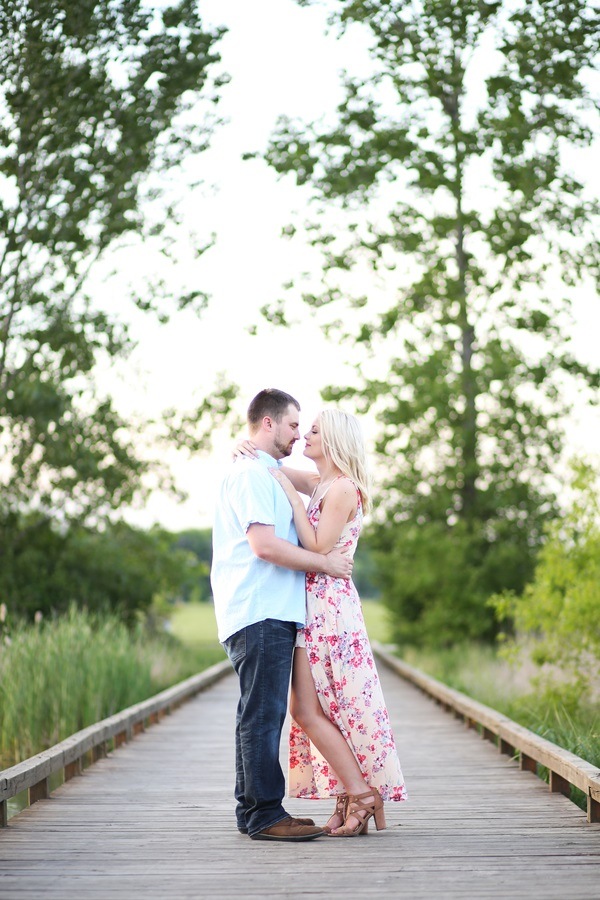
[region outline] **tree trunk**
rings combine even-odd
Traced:
[[[478,471],[477,452],[476,400],[477,392],[476,379],[472,364],[475,336],[474,328],[469,318],[467,276],[468,272],[468,263],[465,247],[465,234],[463,204],[463,177],[464,157],[460,143],[460,92],[456,90],[449,105],[454,145],[455,171],[456,232],[456,253],[459,314],[458,320],[461,333],[460,353],[461,361],[461,377],[464,408],[460,441],[462,456],[462,483],[460,487],[460,515],[470,526],[474,520],[477,497],[476,480]]]

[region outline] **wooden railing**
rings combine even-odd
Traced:
[[[6,826],[8,819],[8,800],[27,789],[29,804],[50,796],[49,778],[63,771],[65,781],[82,772],[85,761],[92,762],[107,755],[108,750],[117,748],[232,670],[229,661],[225,660],[157,695],[76,733],[53,747],[0,773],[0,826]],[[483,738],[493,741],[500,752],[519,759],[520,768],[536,773],[540,765],[549,771],[549,789],[569,796],[571,784],[581,790],[587,798],[587,817],[589,822],[600,822],[600,771],[588,762],[530,731],[493,709],[417,670],[390,653],[380,644],[374,643],[374,649],[379,660],[400,676],[417,686],[448,711],[463,719],[467,727],[477,729]]]
[[[407,664],[384,649],[382,645],[374,643],[374,649],[378,658],[397,674],[417,686],[448,711],[463,719],[467,727],[477,729],[482,737],[495,743],[500,753],[518,757],[520,768],[538,774],[538,765],[546,768],[549,773],[549,788],[551,792],[560,792],[569,797],[571,784],[581,790],[587,798],[587,822],[600,822],[600,770],[583,759],[534,733],[493,709],[442,683]]]
[[[27,789],[29,805],[50,796],[50,777],[63,771],[65,782],[81,772],[85,762],[92,762],[106,756],[109,749],[117,748],[191,698],[214,683],[233,669],[228,659],[150,698],[82,730],[74,734],[45,751],[10,768],[0,772],[0,827],[6,826],[8,821],[8,800]]]

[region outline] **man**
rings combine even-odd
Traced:
[[[335,577],[351,577],[352,561],[337,550],[325,555],[299,548],[291,507],[280,485],[268,471],[288,456],[299,437],[299,404],[292,396],[274,388],[261,391],[251,402],[248,411],[249,431],[258,453],[258,459],[244,458],[234,463],[223,482],[213,527],[213,559],[211,577],[219,637],[240,680],[240,693],[236,721],[236,817],[239,831],[256,840],[287,841],[308,841],[325,833],[309,819],[293,819],[283,808],[285,781],[279,761],[280,737],[286,713],[288,691],[297,626],[305,621],[305,571],[321,571]]]

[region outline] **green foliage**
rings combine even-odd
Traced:
[[[156,527],[146,531],[118,522],[99,531],[77,525],[61,530],[48,518],[31,515],[25,518],[12,514],[0,522],[0,533],[4,550],[0,572],[0,595],[14,615],[31,620],[37,611],[47,615],[66,612],[73,604],[91,611],[116,611],[130,624],[159,600],[172,601],[193,592],[205,576],[205,567],[190,552],[177,546],[176,536]]]
[[[450,530],[441,523],[430,522],[391,529],[383,524],[374,535],[379,544],[376,559],[385,604],[391,612],[394,641],[401,646],[416,645],[433,648],[451,647],[458,641],[483,639],[492,640],[496,631],[495,617],[486,602],[491,594],[513,582],[514,586],[522,584],[533,567],[519,546],[512,542],[510,534],[490,546],[484,535],[476,529],[467,529],[461,521]],[[523,572],[524,558],[530,567]]]
[[[597,59],[600,36],[598,12],[586,0],[542,2],[343,0],[331,6],[331,23],[340,30],[364,28],[369,36],[373,72],[361,79],[347,73],[336,119],[306,125],[282,117],[265,156],[275,170],[311,187],[319,214],[303,231],[310,243],[322,251],[324,273],[318,282],[292,286],[330,335],[347,340],[357,363],[356,384],[329,387],[325,398],[378,416],[381,427],[378,445],[383,485],[375,532],[383,578],[383,598],[397,617],[397,637],[429,643],[494,634],[495,623],[485,605],[489,592],[504,588],[520,591],[531,572],[545,522],[557,509],[550,479],[563,441],[561,422],[568,407],[564,385],[597,399],[600,372],[577,362],[568,346],[572,287],[600,277],[600,251],[594,232],[600,204],[588,194],[572,163],[574,151],[588,145],[599,124],[587,78]],[[380,295],[377,310],[370,304],[373,293]],[[293,237],[304,229],[292,226],[286,232]],[[290,303],[284,319],[293,323]]]
[[[223,658],[223,653],[217,645],[195,653],[166,635],[149,635],[141,625],[129,630],[117,617],[89,613],[71,608],[65,616],[33,625],[18,624],[11,627],[9,609],[8,632],[0,646],[0,768],[8,767],[43,750],[78,730],[154,694]]]
[[[510,623],[517,635],[509,642],[509,652],[517,653],[523,641],[544,677],[540,681],[551,692],[557,692],[563,699],[571,695],[575,705],[585,692],[600,684],[600,507],[597,471],[588,463],[579,460],[573,464],[572,490],[573,496],[571,505],[562,519],[549,526],[546,541],[540,551],[533,579],[521,594],[505,592],[492,598],[492,603],[500,617]]]
[[[175,541],[173,546],[175,550],[185,551],[196,560],[192,576],[187,584],[180,593],[180,598],[185,601],[207,601],[211,599],[210,571],[212,559],[212,529],[188,529],[174,535]]]
[[[211,74],[220,57],[214,48],[223,31],[205,29],[194,1],[147,3],[142,0],[96,0],[75,4],[57,0],[7,0],[0,7],[0,65],[2,70],[0,140],[0,432],[2,513],[33,511],[63,519],[94,520],[132,499],[150,468],[160,484],[170,484],[166,470],[143,449],[143,438],[206,441],[195,433],[199,427],[213,427],[210,410],[219,418],[231,395],[230,386],[222,384],[214,404],[209,400],[183,422],[125,423],[109,398],[100,396],[94,382],[94,368],[127,354],[133,339],[119,318],[96,308],[84,289],[91,270],[108,248],[117,249],[136,236],[167,258],[177,217],[169,186],[171,174],[205,148],[215,123],[213,108],[224,80]],[[140,277],[138,295],[120,305],[156,313],[162,322],[179,309],[203,309],[207,299],[199,290],[184,291],[181,297],[164,296],[164,284],[147,287]]]
[[[379,587],[377,581],[377,564],[375,559],[371,536],[367,529],[362,535],[355,554],[352,579],[362,600],[375,600],[379,598]]]

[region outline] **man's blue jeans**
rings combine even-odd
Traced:
[[[296,630],[296,623],[267,619],[244,628],[227,639],[223,644],[240,681],[240,699],[237,710],[235,739],[236,753],[236,778],[235,795],[237,802],[236,813],[238,828],[251,836],[279,822],[288,815],[282,804],[285,791],[285,780],[279,761],[280,738],[287,708],[287,700]]]

